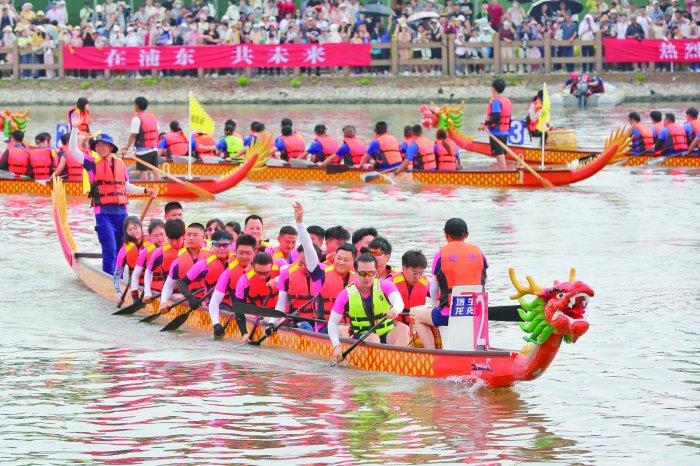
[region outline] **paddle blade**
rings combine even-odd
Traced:
[[[171,322],[161,329],[161,331],[167,331],[176,330],[186,322],[189,316],[192,311],[192,308],[186,312],[173,319]]]
[[[257,315],[262,317],[279,318],[287,318],[288,316],[286,313],[272,309],[257,306],[250,304],[239,302],[235,302],[232,307],[231,311],[235,313],[247,314],[252,315]]]
[[[137,302],[131,305],[112,313],[112,315],[130,315],[135,313],[142,309],[142,308],[147,304],[142,301],[137,301]]]
[[[368,183],[374,181],[379,178],[381,174],[375,171],[370,172],[366,173],[360,175],[360,180],[365,183]]]
[[[153,321],[160,317],[162,314],[159,312],[156,313],[151,315],[150,315],[138,321],[141,322],[148,323]]]

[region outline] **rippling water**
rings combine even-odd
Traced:
[[[505,303],[510,290],[506,267],[534,275],[540,283],[566,278],[569,265],[597,292],[587,312],[592,327],[575,345],[565,345],[551,367],[540,379],[508,389],[482,390],[458,379],[430,381],[325,367],[324,362],[286,353],[211,340],[209,334],[160,334],[157,325],[141,325],[136,319],[110,315],[114,306],[83,288],[63,260],[52,229],[47,198],[0,197],[0,281],[5,284],[1,304],[4,331],[0,343],[0,462],[16,464],[69,464],[200,463],[204,464],[511,463],[692,464],[698,461],[699,299],[697,280],[700,245],[700,179],[694,171],[612,168],[575,187],[545,191],[428,187],[409,190],[391,186],[343,187],[276,183],[245,184],[210,203],[187,203],[186,220],[205,220],[213,216],[239,221],[252,211],[264,215],[269,237],[281,226],[292,222],[290,199],[299,199],[307,205],[307,223],[376,226],[395,244],[394,265],[406,249],[420,245],[431,257],[440,241],[442,223],[447,216],[464,216],[470,225],[471,239],[482,247],[490,261],[488,289],[493,303]],[[352,121],[366,137],[374,120],[384,118],[397,128],[417,118],[414,106],[320,107],[211,108],[217,120],[233,115],[246,124],[254,116],[275,126],[282,117],[291,116],[305,135],[317,121],[326,121],[333,131]],[[562,127],[575,125],[580,144],[594,145],[632,109],[620,107],[606,111],[557,113]],[[70,215],[84,250],[98,250],[85,203],[73,200]],[[497,346],[519,348],[522,342],[516,325],[494,324],[491,339]],[[105,118],[95,109],[97,124],[116,132],[127,128],[128,109],[114,107]],[[49,107],[33,111],[33,132],[61,118],[62,110]],[[477,124],[482,108],[469,107],[465,127]],[[182,108],[156,109],[163,119],[182,117]]]

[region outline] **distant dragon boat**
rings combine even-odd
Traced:
[[[526,343],[521,350],[512,350],[491,348],[477,351],[453,351],[383,345],[363,342],[347,356],[346,361],[349,366],[364,370],[427,378],[462,377],[474,382],[480,381],[489,387],[506,387],[520,381],[528,381],[539,377],[549,366],[557,354],[562,342],[574,342],[587,331],[589,325],[584,316],[588,300],[594,293],[584,282],[576,281],[573,268],[568,282],[557,282],[549,288],[541,288],[528,276],[528,286],[521,285],[512,269],[510,275],[517,292],[511,299],[518,299],[520,304],[518,313],[500,320],[515,321],[522,320],[520,326],[526,333]],[[53,216],[59,242],[66,260],[77,276],[86,286],[106,299],[115,301],[112,277],[103,272],[96,261],[100,254],[80,253],[68,224],[66,195],[62,183],[59,179],[53,186],[52,201]],[[305,331],[297,328],[283,327],[264,341],[263,346],[302,354],[328,360],[332,352],[332,345],[327,335]],[[207,311],[199,309],[190,313],[183,327],[194,330],[199,334],[211,332],[211,322]],[[172,319],[188,311],[187,307],[180,305],[171,310],[166,318]],[[237,325],[229,325],[223,338],[240,338]],[[253,340],[264,336],[264,329],[259,324],[252,335]],[[350,347],[356,340],[340,339],[343,349]],[[150,310],[141,312],[153,313],[158,306],[157,301]],[[534,296],[530,301],[523,298],[528,295]],[[125,305],[132,304],[128,296]],[[249,325],[255,320],[249,319]]]

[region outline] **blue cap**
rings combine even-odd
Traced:
[[[104,133],[100,133],[89,140],[89,146],[91,150],[95,150],[95,146],[97,142],[103,142],[112,145],[112,153],[117,153],[118,147],[114,143],[112,137]]]

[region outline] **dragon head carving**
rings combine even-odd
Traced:
[[[458,106],[453,105],[443,106],[433,106],[423,105],[419,106],[418,110],[421,116],[421,123],[423,127],[427,129],[434,128],[442,128],[446,130],[460,130],[462,122],[464,103]]]

